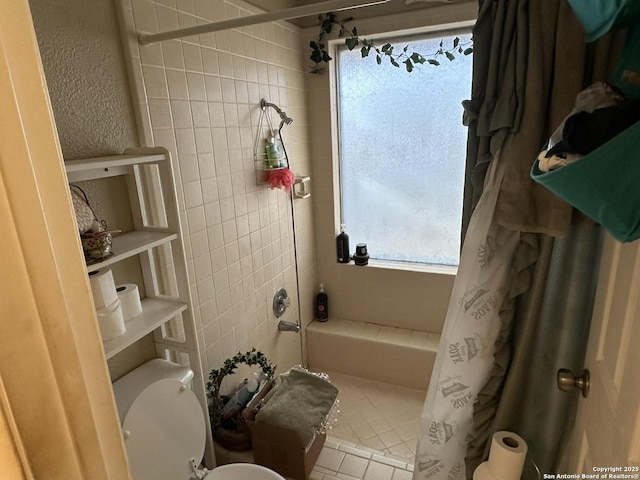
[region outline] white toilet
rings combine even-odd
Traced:
[[[205,415],[196,395],[187,387],[193,376],[193,370],[161,359],[153,359],[113,383],[113,387],[132,474],[133,480],[187,480],[194,479],[219,480],[285,480],[282,476],[263,466],[241,463],[222,466],[209,471],[195,471],[203,456],[206,442]]]

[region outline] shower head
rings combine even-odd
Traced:
[[[272,107],[279,115],[281,119],[281,127],[283,124],[290,125],[293,123],[293,119],[291,118],[275,104],[268,102],[263,98],[261,101],[261,107],[264,111],[268,107]]]

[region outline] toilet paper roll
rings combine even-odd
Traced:
[[[473,473],[473,480],[496,480],[496,478],[491,470],[487,461],[480,463]]]
[[[110,340],[124,334],[126,330],[125,323],[120,301],[116,298],[115,302],[109,306],[97,309],[97,316],[102,339],[104,341]]]
[[[502,480],[519,480],[522,474],[523,469],[528,449],[526,442],[518,435],[512,432],[506,431],[498,431],[493,435],[490,449],[489,458],[486,464],[493,476]]]
[[[128,321],[142,313],[142,307],[138,287],[134,284],[125,284],[121,285],[117,285],[116,287],[117,296],[120,301],[123,314],[125,321]]]
[[[103,268],[88,273],[96,310],[97,309],[104,308],[112,305],[117,299],[117,295],[113,276],[111,270],[107,268]]]

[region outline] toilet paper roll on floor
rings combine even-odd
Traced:
[[[92,293],[96,309],[104,308],[108,306],[112,306],[118,298],[112,273],[110,269],[106,268],[102,268],[88,273]]]
[[[132,318],[136,317],[142,313],[142,307],[139,293],[138,286],[134,284],[124,284],[115,286],[117,297],[120,301],[123,314],[125,321],[131,320]]]
[[[125,322],[121,306],[121,302],[116,298],[115,302],[108,306],[97,309],[97,316],[100,330],[103,341],[107,341],[115,338],[125,333],[126,329]]]
[[[519,480],[521,477],[528,449],[526,442],[518,435],[512,432],[506,431],[498,431],[493,435],[490,448],[489,459],[478,466],[473,474],[473,480]]]

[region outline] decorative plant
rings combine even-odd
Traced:
[[[363,58],[368,57],[372,50],[375,54],[376,62],[380,65],[385,58],[395,67],[399,67],[402,62],[407,72],[412,72],[415,66],[426,63],[435,66],[440,65],[439,58],[445,57],[450,61],[454,61],[457,55],[468,55],[473,52],[472,41],[461,43],[458,37],[454,38],[452,47],[447,49],[441,40],[438,51],[430,54],[422,54],[418,52],[409,52],[408,44],[398,52],[392,44],[388,43],[378,47],[372,40],[360,37],[356,27],[348,28],[345,23],[351,22],[354,18],[338,19],[333,12],[319,15],[320,29],[317,41],[311,41],[309,45],[312,51],[310,58],[315,64],[311,69],[312,73],[320,73],[324,71],[323,63],[327,63],[333,59],[327,51],[326,42],[327,35],[331,33],[335,27],[339,27],[339,38],[345,38],[345,44],[350,51],[359,46]]]
[[[209,372],[209,380],[206,385],[207,394],[209,406],[210,418],[212,425],[218,425],[220,422],[222,409],[224,405],[224,401],[219,392],[220,386],[224,377],[229,374],[233,374],[239,363],[243,363],[250,366],[255,365],[260,366],[266,377],[271,378],[274,376],[276,367],[272,365],[266,356],[261,352],[253,348],[252,350],[243,354],[239,352],[233,357],[225,360],[223,366],[219,369],[214,369]]]

